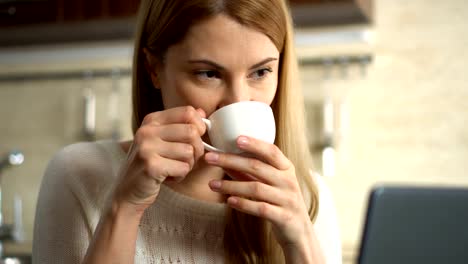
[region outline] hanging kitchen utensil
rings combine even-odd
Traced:
[[[92,79],[93,75],[92,71],[85,71],[83,79],[84,84],[83,89],[84,109],[83,136],[85,140],[94,140],[96,135],[96,97],[94,89],[92,87]]]
[[[113,68],[111,74],[112,82],[111,93],[109,99],[109,108],[108,110],[111,127],[111,135],[112,139],[116,140],[120,139],[120,124],[119,105],[120,83],[121,72],[119,68]]]

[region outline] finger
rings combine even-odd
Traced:
[[[202,120],[202,116],[200,114],[196,109],[191,106],[185,106],[179,107],[172,108],[162,111],[154,112],[147,115],[142,122],[142,126],[152,124],[157,126],[161,125],[178,123],[185,124],[191,124],[195,125],[200,135],[204,134],[206,130],[206,126]]]
[[[281,208],[275,205],[270,204],[262,201],[253,201],[245,198],[234,196],[232,196],[227,199],[227,204],[231,207],[239,211],[262,218],[272,221],[274,224],[278,223],[280,218],[281,212]]]
[[[255,158],[249,158],[237,155],[224,153],[209,152],[205,154],[205,160],[208,164],[221,167],[228,170],[235,171],[242,173],[248,176],[254,177],[256,179],[269,185],[277,186],[280,184],[279,179],[279,174],[278,170],[267,164]]]
[[[249,198],[257,201],[261,201],[277,205],[281,205],[281,202],[287,199],[283,199],[284,194],[278,189],[260,182],[256,181],[241,182],[239,181],[230,181],[214,180],[209,183],[210,187],[213,191],[233,196]]]
[[[257,139],[245,136],[240,136],[237,140],[237,144],[239,148],[247,152],[252,154],[256,157],[262,160],[280,170],[285,170],[290,169],[291,163],[277,146]]]
[[[200,108],[197,108],[196,110],[200,115],[202,118],[206,118],[206,114],[204,110]]]
[[[195,125],[191,124],[173,123],[175,124],[170,124],[159,126],[156,128],[154,128],[154,133],[158,135],[162,140],[172,142],[180,142],[189,143],[197,139],[201,139],[201,135]]]
[[[194,157],[197,161],[204,153],[204,149],[202,140],[200,135],[196,127],[192,124],[171,124],[159,127],[158,127],[154,133],[157,133],[162,140],[169,142],[174,142],[185,143],[189,144],[193,147],[194,151]]]
[[[189,164],[191,169],[193,168],[195,161],[195,150],[193,146],[189,144],[184,143],[172,142],[166,142],[161,140],[161,141],[156,148],[160,156],[164,158],[181,161],[181,162],[185,162]]]
[[[171,177],[183,179],[190,171],[190,167],[188,163],[176,160],[164,158],[159,156],[157,156],[144,161],[143,172],[148,175],[152,177],[156,182],[161,183],[167,178]]]

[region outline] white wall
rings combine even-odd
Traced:
[[[348,125],[338,147],[337,176],[326,179],[333,191],[340,217],[340,223],[345,251],[352,255],[359,242],[367,200],[371,185],[383,183],[397,183],[455,185],[468,186],[468,77],[467,73],[468,59],[468,29],[466,25],[468,14],[468,2],[463,0],[437,1],[411,0],[375,0],[376,21],[373,29],[375,36],[375,42],[372,47],[374,60],[368,70],[367,77],[363,79],[359,77],[342,80],[338,79],[326,82],[327,87],[334,96],[336,102],[346,102],[347,108]],[[308,82],[306,89],[318,89],[317,94],[323,93],[323,82],[317,77],[316,87]],[[319,70],[305,70],[304,74],[318,76]],[[308,91],[310,101],[317,101],[313,91]]]

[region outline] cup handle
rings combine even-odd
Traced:
[[[203,141],[204,148],[206,151],[219,152],[225,152],[221,150],[212,146],[207,143]],[[202,118],[202,120],[205,124],[207,128],[207,130],[208,132],[211,128],[211,121],[208,119]]]

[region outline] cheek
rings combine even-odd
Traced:
[[[269,104],[270,105],[271,105],[276,95],[276,89],[270,93],[269,92],[269,96],[266,98],[265,99],[265,103]]]
[[[270,84],[265,88],[254,92],[253,97],[252,95],[253,100],[258,101],[260,101],[270,105],[273,101],[275,97],[278,90],[278,84],[277,80],[272,80]]]
[[[271,104],[276,96],[276,94],[278,91],[278,82],[277,78],[274,82],[274,85],[273,85],[271,90],[269,92],[269,104]]]
[[[183,83],[177,78],[165,78],[165,82],[161,82],[161,91],[163,99],[164,104],[166,109],[180,106],[187,105],[186,101],[187,97],[185,94],[186,92],[184,88],[185,87]]]
[[[183,106],[190,105],[196,108],[201,108],[208,114],[216,110],[217,102],[219,98],[219,94],[212,90],[208,89],[204,89],[199,87],[187,78],[179,78],[178,80],[173,82],[171,96],[167,99],[173,101],[172,106]]]

